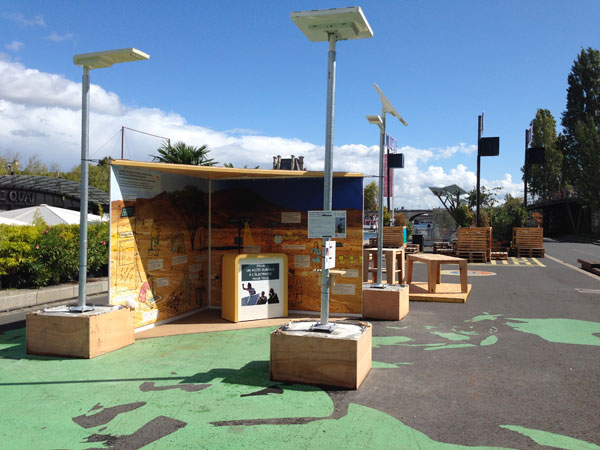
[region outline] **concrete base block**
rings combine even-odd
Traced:
[[[133,312],[126,308],[116,307],[97,307],[92,311],[81,313],[70,313],[66,307],[58,307],[32,313],[26,315],[26,341],[28,354],[74,357],[79,358],[92,358],[115,350],[131,344],[135,343]]]
[[[373,319],[397,321],[405,317],[409,311],[409,286],[395,285],[384,288],[374,288],[367,286],[363,287],[363,317]]]
[[[311,332],[309,327],[318,322],[312,321],[292,322],[274,331],[271,335],[270,380],[307,384],[333,386],[351,389],[358,389],[371,369],[372,363],[372,325],[363,323],[359,324],[339,323],[332,333]]]

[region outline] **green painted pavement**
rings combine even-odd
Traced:
[[[45,448],[62,448],[79,449],[137,442],[145,437],[145,444],[155,449],[192,448],[259,448],[263,449],[328,448],[365,448],[448,449],[492,447],[467,447],[435,441],[391,416],[375,409],[351,403],[345,416],[333,419],[334,403],[326,392],[316,387],[273,382],[269,380],[269,335],[274,328],[264,328],[177,336],[138,341],[133,345],[91,360],[26,356],[24,329],[0,333],[0,439],[2,449]],[[559,448],[597,448],[599,447],[564,436],[513,426],[504,427]],[[568,327],[586,325],[575,341],[593,346],[598,323],[574,321]],[[407,336],[374,337],[374,345],[417,345]],[[423,344],[425,350],[476,347],[468,343],[454,343]],[[374,368],[398,368],[408,362],[386,363],[375,361]],[[540,323],[532,319],[510,319],[522,327]],[[479,345],[490,345],[497,336],[488,336]]]
[[[540,430],[532,429],[518,426],[504,425],[500,425],[500,427],[506,429],[517,432],[530,438],[538,444],[551,447],[568,450],[600,450],[600,446],[588,442],[565,436]]]
[[[536,319],[531,319],[509,318],[508,320],[516,322],[507,322],[506,324],[518,331],[536,335],[545,340],[550,342],[557,343],[587,345],[600,346],[600,337],[593,335],[600,333],[600,323],[579,320],[558,318]]]

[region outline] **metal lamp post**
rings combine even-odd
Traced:
[[[375,83],[374,88],[379,92],[382,105],[381,116],[377,115],[367,115],[366,117],[369,123],[378,125],[380,132],[380,144],[379,167],[379,181],[378,204],[378,226],[377,232],[378,236],[377,257],[377,283],[372,284],[372,287],[384,289],[386,286],[382,282],[383,236],[383,221],[384,217],[383,205],[384,155],[386,128],[386,113],[390,113],[399,119],[403,125],[407,126],[407,124],[381,90]]]
[[[327,41],[329,43],[328,62],[326,116],[325,161],[323,211],[332,211],[332,162],[334,115],[336,58],[336,41],[343,40],[369,38],[374,35],[360,7],[350,7],[342,8],[296,12],[291,12],[291,18],[310,41],[315,42]],[[320,323],[315,326],[313,330],[331,332],[335,324],[329,323],[329,300],[330,274],[323,257],[321,284],[321,310]],[[324,237],[322,243],[324,249],[329,239]]]
[[[80,236],[78,305],[70,308],[70,311],[79,313],[95,309],[94,307],[86,304],[87,256],[87,231],[88,209],[88,170],[89,148],[89,93],[90,85],[89,70],[108,67],[116,63],[128,62],[149,59],[149,55],[134,48],[121,49],[74,55],[73,60],[74,64],[83,67],[82,90],[82,123],[81,156],[81,187],[80,210]]]

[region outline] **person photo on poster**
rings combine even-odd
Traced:
[[[257,305],[267,304],[268,299],[267,298],[264,291],[262,291],[260,297],[258,298]]]
[[[268,304],[272,304],[279,303],[279,299],[277,293],[275,293],[273,288],[271,288],[269,292],[268,303]]]
[[[336,217],[335,219],[336,237],[341,237],[346,234],[346,218],[344,217]]]

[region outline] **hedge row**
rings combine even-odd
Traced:
[[[23,288],[47,286],[77,280],[79,276],[79,225],[63,225],[47,226],[43,222],[36,225],[28,226],[22,226],[0,225],[0,288]],[[88,224],[88,277],[106,276],[108,272],[108,253],[109,227],[108,223]]]

